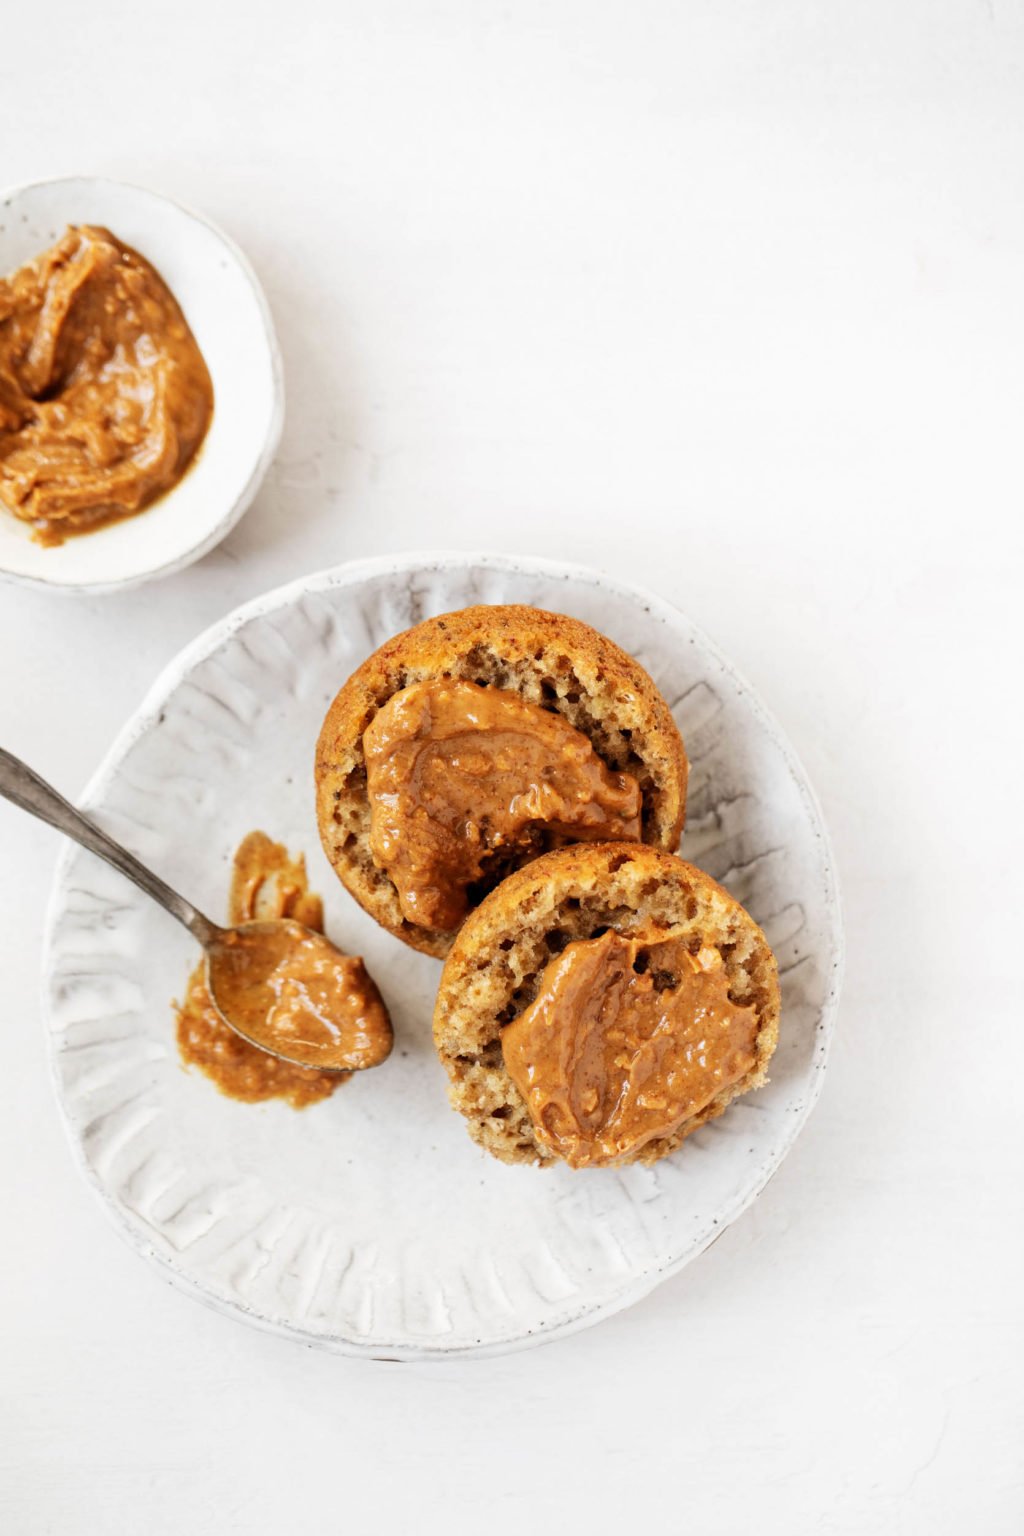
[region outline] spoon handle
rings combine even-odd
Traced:
[[[183,924],[204,946],[215,938],[220,930],[200,912],[66,800],[14,755],[0,748],[0,796],[59,830],[121,872]]]

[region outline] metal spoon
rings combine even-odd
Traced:
[[[379,1064],[391,1050],[391,1025],[377,989],[360,961],[340,954],[322,935],[290,919],[255,921],[224,929],[211,921],[14,756],[0,747],[0,796],[59,830],[121,872],[186,927],[205,951],[205,976],[210,997],[222,1021],[246,1041],[282,1061],[326,1071],[352,1071]],[[348,1029],[347,1045],[334,1024],[324,1019],[323,1041],[295,1038],[289,1051],[260,1037],[261,1015],[276,996],[267,990],[268,976],[258,974],[260,956],[277,962],[287,950],[299,951],[304,948],[328,965],[335,962],[339,975],[355,975],[369,1005],[361,1016],[356,1009],[344,1022]]]

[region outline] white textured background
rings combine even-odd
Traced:
[[[5,179],[90,171],[141,181],[197,205],[243,244],[268,288],[284,351],[290,404],[280,460],[254,508],[226,545],[193,570],[135,594],[76,601],[0,587],[0,740],[74,793],[164,661],[225,608],[312,567],[408,547],[496,548],[577,558],[656,587],[706,627],[776,709],[816,781],[835,840],[847,907],[850,958],[839,1035],[824,1099],[797,1149],[757,1204],[704,1258],[631,1312],[550,1348],[496,1362],[396,1367],[322,1357],[233,1325],[174,1294],[109,1231],[74,1171],[51,1101],[37,1003],[38,943],[55,850],[53,834],[0,807],[0,945],[7,1094],[0,1122],[0,1526],[14,1536],[312,1531],[699,1530],[704,1533],[1018,1533],[1024,1520],[1022,1378],[1020,875],[1020,625],[1024,331],[1024,6],[1017,0],[724,3],[550,0],[143,6],[55,1],[5,11],[0,59],[0,141]]]

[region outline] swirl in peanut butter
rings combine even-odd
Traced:
[[[610,929],[600,937],[572,942],[544,968],[535,1000],[502,1032],[502,1050],[506,1068],[528,1107],[538,1143],[575,1168],[613,1165],[639,1152],[649,1141],[673,1135],[723,1090],[743,1079],[756,1063],[757,1009],[732,1002],[721,954],[708,946],[693,955],[684,940],[657,930],[626,937]]]
[[[639,840],[641,833],[641,792],[635,777],[607,768],[587,737],[560,715],[525,700],[515,692],[459,680],[443,679],[415,683],[392,696],[372,720],[363,737],[371,818],[370,845],[375,864],[391,876],[406,921],[438,932],[456,928],[472,905],[470,887],[563,842],[590,840]]]
[[[70,227],[57,245],[0,282],[0,505],[31,526],[35,540],[49,546],[137,513],[173,487],[191,464],[207,432],[213,410],[213,390],[206,364],[179,306],[157,271],[141,256],[102,227]]]

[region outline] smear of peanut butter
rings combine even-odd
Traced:
[[[406,921],[428,929],[445,932],[458,926],[472,905],[470,887],[496,870],[500,873],[559,843],[588,840],[639,840],[641,833],[641,791],[635,777],[608,768],[587,738],[564,718],[509,691],[460,680],[440,679],[415,683],[392,696],[374,718],[363,737],[371,818],[370,844],[374,860],[393,880]]]
[[[682,938],[656,930],[626,937],[611,929],[600,937],[572,942],[544,968],[535,1000],[502,1031],[502,1050],[506,1068],[527,1104],[538,1142],[574,1168],[614,1165],[657,1138],[671,1136],[724,1088],[741,1080],[756,1063],[757,1009],[732,1002],[721,955],[707,946],[694,955]]]
[[[201,963],[190,977],[183,1003],[177,1008],[177,1042],[183,1062],[200,1068],[224,1094],[249,1103],[279,1097],[299,1109],[328,1097],[347,1079],[348,1074],[319,1071],[280,1061],[244,1040],[225,1024],[211,1002]],[[258,830],[245,837],[235,854],[227,917],[231,924],[288,917],[318,932],[324,927],[321,897],[309,891],[304,858],[290,856],[286,848]]]

